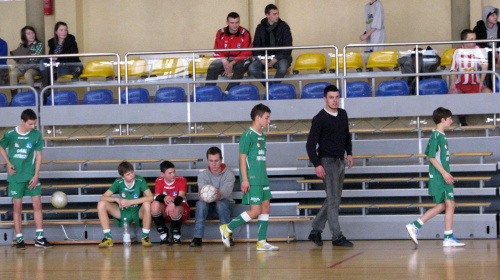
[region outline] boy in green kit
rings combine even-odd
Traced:
[[[406,228],[413,242],[418,245],[417,236],[420,228],[429,220],[443,211],[445,211],[445,227],[443,245],[445,247],[450,247],[465,246],[465,243],[459,241],[454,238],[452,229],[453,225],[453,218],[455,206],[453,187],[454,179],[450,172],[449,162],[448,141],[443,131],[452,125],[452,114],[450,110],[440,107],[433,112],[433,120],[437,125],[435,130],[433,130],[425,152],[430,161],[429,168],[429,193],[433,198],[433,202],[438,204],[425,212],[423,216],[406,226]]]
[[[265,104],[257,104],[251,111],[252,126],[244,132],[240,138],[239,147],[239,174],[241,186],[241,190],[243,194],[242,203],[246,205],[250,205],[250,210],[244,212],[227,224],[220,225],[220,230],[223,244],[228,248],[230,247],[230,238],[234,229],[257,217],[258,217],[258,241],[256,247],[257,251],[264,251],[279,250],[279,247],[267,243],[266,239],[270,209],[270,199],[272,198],[270,190],[266,167],[266,157],[265,136],[262,132],[262,128],[268,126],[270,122],[270,116],[271,110]]]
[[[100,248],[112,247],[113,245],[109,222],[109,214],[113,217],[118,226],[122,227],[123,218],[127,218],[129,222],[135,221],[136,225],[140,225],[142,220],[143,226],[141,240],[143,246],[148,247],[152,246],[149,236],[152,218],[151,217],[151,203],[153,200],[153,195],[144,178],[135,174],[132,164],[124,160],[117,168],[121,178],[117,178],[112,185],[102,196],[97,206],[99,219],[103,229],[104,237],[102,241],[99,245]],[[112,197],[113,193],[118,193],[120,197]]]
[[[24,238],[22,232],[22,222],[21,217],[23,196],[30,196],[32,199],[36,229],[35,247],[50,248],[54,246],[48,242],[43,233],[43,219],[41,197],[41,186],[39,180],[39,176],[42,160],[42,153],[43,145],[41,132],[35,129],[37,121],[37,115],[32,109],[27,109],[22,112],[20,125],[6,132],[0,142],[0,154],[6,163],[8,175],[7,180],[9,183],[8,192],[9,196],[13,198],[13,220],[16,233],[17,249],[25,250]],[[8,155],[6,150],[4,149],[8,149]]]

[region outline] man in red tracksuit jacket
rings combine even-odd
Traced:
[[[248,49],[244,51],[223,51],[215,52],[214,56],[216,59],[210,65],[208,69],[206,80],[217,80],[219,75],[230,77],[234,80],[241,79],[248,68],[252,54]],[[221,28],[217,33],[214,46],[215,49],[225,49],[246,48],[250,48],[252,40],[251,35],[248,30],[240,26],[240,16],[235,12],[230,12],[227,17],[227,27]],[[226,87],[225,92],[227,94],[230,88],[236,85],[239,85],[239,82],[232,82]],[[214,84],[207,84],[208,85],[216,85]]]

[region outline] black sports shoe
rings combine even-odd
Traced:
[[[165,238],[160,240],[160,245],[169,245],[169,240],[168,236]]]
[[[323,246],[323,242],[322,240],[321,233],[310,233],[310,235],[308,237],[309,241],[310,240],[318,246]]]
[[[53,246],[52,244],[48,242],[48,240],[44,237],[40,239],[35,239],[35,247],[46,248],[52,248]]]
[[[173,236],[172,241],[169,245],[182,245],[182,243],[180,237],[178,238],[174,237]]]
[[[230,246],[234,246],[235,244],[235,243],[231,237],[229,238]]]
[[[24,240],[18,240],[16,245],[16,249],[23,250],[25,250],[25,245]]]
[[[353,243],[346,239],[346,237],[342,235],[340,235],[337,239],[333,240],[332,241],[332,245],[335,246],[352,247],[353,247]]]
[[[190,243],[190,247],[197,247],[202,246],[202,239],[200,238],[193,238],[192,242]]]

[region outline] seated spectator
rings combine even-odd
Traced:
[[[7,59],[0,59],[0,86],[4,85],[5,83],[5,81],[4,80],[8,71],[8,67],[6,63]],[[6,42],[2,39],[0,37],[0,56],[6,56],[8,55],[7,50],[8,52],[8,46]]]
[[[484,73],[479,74],[474,71],[487,71],[488,64],[484,50],[479,47],[476,43],[463,43],[462,47],[459,47],[455,50],[450,71],[453,72],[472,72],[469,74],[464,74],[454,75],[450,75],[450,86],[449,93],[489,93],[493,92],[484,84],[486,74]],[[466,29],[461,32],[461,40],[470,41],[476,40],[476,34],[471,29]],[[467,124],[464,116],[459,116],[460,122],[462,126],[466,126]]]
[[[261,23],[257,26],[253,43],[253,47],[257,48],[264,47],[277,47],[292,46],[292,36],[290,28],[288,24],[279,18],[279,9],[273,4],[266,5],[265,12],[266,18],[262,19]],[[268,56],[268,60],[265,59],[265,51],[253,51],[254,61],[249,67],[249,71],[256,79],[265,79],[265,76],[263,72],[267,63],[268,69],[273,68],[277,69],[274,78],[283,78],[286,74],[292,62],[291,49],[284,50],[272,50],[267,52]],[[265,86],[264,82],[261,83]]]
[[[201,246],[204,232],[204,225],[207,218],[220,220],[220,224],[226,224],[230,222],[230,217],[235,203],[232,197],[235,179],[234,174],[226,168],[226,165],[222,163],[222,154],[220,149],[216,147],[212,147],[207,150],[208,169],[201,172],[198,176],[198,188],[199,192],[205,185],[214,185],[218,190],[218,198],[215,202],[207,203],[200,198],[196,204],[196,213],[195,220],[194,237],[190,245],[192,247]],[[232,238],[229,243],[233,244]]]
[[[75,37],[68,33],[68,28],[66,22],[56,22],[54,29],[54,37],[48,40],[49,52],[48,54],[75,54],[79,52],[77,43]],[[57,81],[57,77],[71,74],[75,80],[79,77],[83,69],[83,65],[78,57],[61,57],[57,58],[52,58],[53,63],[57,62],[60,64],[53,69],[54,73],[53,79]],[[50,69],[45,65],[50,62],[48,60],[44,60],[42,64],[42,80],[44,87],[50,84]]]
[[[500,39],[500,23],[496,20],[498,20],[498,15],[499,9],[491,6],[484,6],[482,13],[482,20],[477,21],[477,23],[473,30],[475,32],[477,40],[492,39]],[[498,65],[500,61],[498,52],[491,52],[491,50],[488,50],[488,70],[492,70],[493,62],[493,53],[495,53],[495,60]],[[486,82],[488,87],[492,88],[492,79],[491,75],[487,75]],[[492,47],[492,44],[484,43],[477,44],[482,48]],[[500,44],[496,43],[496,47],[498,48]]]
[[[211,63],[208,69],[206,80],[217,80],[219,74],[220,75],[234,79],[242,79],[250,63],[251,51],[221,51],[215,53],[216,60]],[[226,49],[247,48],[251,47],[251,34],[244,28],[240,26],[240,16],[235,12],[230,12],[227,17],[227,27],[220,29],[217,33],[215,41],[214,49]],[[229,83],[225,91],[226,95],[233,86],[239,85],[239,83]]]
[[[14,86],[18,85],[18,77],[24,76],[26,84],[33,87],[34,85],[35,76],[40,75],[39,59],[33,58],[27,59],[15,59],[17,64],[9,73],[10,85]],[[21,29],[21,42],[16,50],[11,51],[11,55],[17,56],[26,55],[41,55],[44,53],[44,49],[43,44],[39,42],[34,28],[30,26],[26,26]],[[11,89],[12,98],[17,93],[18,89]]]

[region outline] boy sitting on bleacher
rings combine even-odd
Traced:
[[[102,241],[99,245],[100,249],[113,246],[112,237],[109,222],[109,215],[111,215],[120,228],[123,224],[123,219],[127,218],[129,222],[134,221],[136,225],[140,225],[142,219],[143,225],[142,234],[141,238],[143,246],[148,247],[152,246],[149,237],[151,222],[151,201],[153,201],[153,195],[151,191],[148,187],[144,178],[140,176],[136,176],[132,164],[124,160],[117,168],[121,178],[117,178],[112,185],[102,196],[97,206],[99,219],[104,233],[104,237]],[[112,195],[118,193],[118,197]]]

